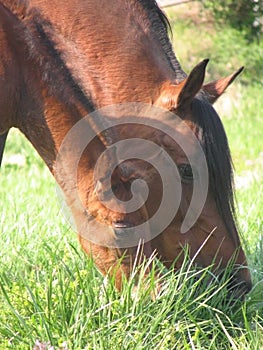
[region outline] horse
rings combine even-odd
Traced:
[[[129,278],[134,265],[138,266],[144,261],[150,261],[152,255],[156,256],[166,267],[178,270],[182,264],[182,251],[188,244],[190,256],[198,266],[205,267],[213,265],[213,269],[224,270],[230,261],[234,261],[232,276],[232,294],[241,299],[251,290],[251,277],[236,225],[234,198],[232,162],[226,135],[219,117],[212,105],[241,72],[243,68],[228,76],[209,83],[204,83],[207,59],[203,60],[187,75],[183,70],[175,55],[169,37],[170,24],[167,18],[154,0],[119,0],[113,1],[68,0],[62,7],[60,0],[0,0],[0,41],[1,45],[0,62],[0,157],[1,161],[8,132],[13,127],[18,128],[32,144],[46,164],[59,185],[72,214],[82,247],[87,254],[91,255],[98,269],[105,275],[114,274],[117,288],[121,291],[123,280]],[[176,213],[165,222],[151,221],[157,211],[164,195],[170,196],[161,213],[163,217],[177,205]],[[163,187],[162,176],[166,177],[166,169],[160,176],[156,167],[165,168],[168,160],[173,162],[173,172]],[[137,187],[137,205],[126,211],[125,203],[130,203]],[[146,181],[149,190],[145,198],[141,181]],[[190,204],[196,190],[198,194],[195,208]],[[205,184],[199,192],[195,182],[199,180]],[[145,148],[138,139],[142,139],[149,145],[149,153]],[[121,147],[114,147],[117,142],[124,142]],[[128,153],[123,160],[120,151]],[[142,152],[146,159],[139,158]],[[178,185],[182,191],[179,197]],[[170,184],[175,178],[175,186]],[[152,269],[150,265],[145,275]]]

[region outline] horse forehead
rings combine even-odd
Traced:
[[[175,166],[179,164],[191,163],[195,158],[198,153],[196,149],[196,143],[188,141],[186,141],[187,145],[181,145],[172,138],[166,135],[163,135],[162,142],[156,143],[154,142],[155,145],[152,149],[151,144],[147,143],[148,144],[134,142],[132,152],[131,149],[127,149],[127,154],[124,146],[121,150],[121,153],[117,152],[117,157],[120,162],[119,170],[122,178],[128,180],[134,178],[142,178],[147,181],[147,180],[151,181],[156,178],[155,173],[159,170],[160,166],[164,170],[168,165],[168,169],[171,165]]]
[[[189,157],[194,158],[200,151],[202,147],[201,141],[202,139],[202,130],[193,122],[189,120],[184,120],[176,125],[176,126],[171,133],[159,132],[158,138],[158,142],[162,148],[170,152],[172,157],[175,161],[180,163],[184,160]]]

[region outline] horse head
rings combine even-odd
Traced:
[[[162,87],[160,95],[156,102],[157,106],[163,108],[143,122],[135,123],[130,127],[129,120],[116,127],[117,133],[122,140],[137,140],[126,147],[127,157],[116,155],[118,164],[112,172],[111,180],[106,187],[101,179],[97,181],[94,193],[106,202],[119,200],[114,212],[108,211],[106,217],[102,209],[102,218],[107,217],[108,225],[113,227],[114,235],[127,239],[127,228],[130,228],[129,234],[136,232],[136,226],[147,228],[147,232],[137,231],[144,241],[150,242],[151,251],[155,251],[162,262],[169,267],[174,264],[176,269],[180,268],[183,258],[181,253],[185,244],[189,245],[190,255],[196,265],[200,267],[212,266],[219,273],[232,261],[234,266],[232,274],[233,276],[230,288],[234,285],[232,293],[235,297],[243,297],[251,288],[251,281],[244,252],[242,248],[235,221],[232,180],[232,166],[229,147],[222,123],[212,105],[222,94],[242,70],[242,68],[228,77],[204,85],[205,70],[208,60],[205,60],[196,66],[185,80],[177,84],[165,83]],[[144,186],[140,181],[147,182],[148,191],[138,209],[126,211],[124,202],[129,202],[136,193],[143,194]],[[151,220],[158,211],[159,206],[163,205],[162,199],[170,191],[169,200],[161,212],[162,220]],[[147,149],[144,143],[138,142],[138,138],[146,140],[159,146]],[[163,174],[171,171],[170,158],[176,167],[172,176],[164,178]],[[179,207],[172,218],[167,213],[171,207]],[[156,119],[156,115],[158,120],[157,124],[150,124],[149,120]],[[148,222],[148,226],[142,226],[144,222]],[[171,134],[165,131],[171,128]],[[109,183],[112,190],[109,192]],[[132,186],[139,180],[136,186]],[[164,225],[159,221],[165,221]]]

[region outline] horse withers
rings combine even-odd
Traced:
[[[71,0],[61,5],[61,1],[24,0],[0,0],[0,76],[0,134],[0,156],[3,151],[8,130],[12,127],[18,127],[34,146],[56,179],[72,212],[82,248],[92,256],[97,266],[105,274],[116,273],[116,286],[121,289],[122,279],[130,276],[133,264],[139,264],[154,254],[169,268],[175,262],[175,269],[180,268],[182,247],[189,244],[191,256],[199,266],[214,265],[215,269],[225,269],[229,261],[234,259],[233,275],[236,282],[235,295],[242,297],[251,289],[251,279],[235,223],[231,159],[226,136],[221,122],[212,105],[242,70],[210,84],[204,84],[205,71],[208,60],[202,62],[187,76],[174,55],[168,36],[169,23],[154,0],[107,1]]]

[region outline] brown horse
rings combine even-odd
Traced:
[[[197,65],[188,76],[182,70],[172,50],[168,35],[168,22],[154,0],[125,0],[108,1],[70,0],[66,2],[39,0],[0,0],[0,42],[1,46],[0,61],[0,159],[2,155],[8,131],[12,126],[20,129],[34,146],[53,174],[64,193],[66,201],[72,212],[82,246],[86,252],[92,255],[98,268],[104,273],[116,273],[116,286],[121,289],[122,276],[129,277],[133,264],[137,264],[155,254],[169,268],[176,260],[175,269],[179,268],[181,263],[180,253],[184,245],[189,244],[191,256],[197,264],[204,267],[210,265],[224,269],[230,260],[234,259],[235,265],[243,268],[234,269],[235,296],[244,296],[252,287],[245,256],[240,243],[234,217],[231,158],[225,133],[219,118],[211,104],[220,96],[242,69],[226,78],[204,85],[206,60]],[[164,224],[156,220],[148,224],[162,202],[162,196],[170,194],[169,202],[161,213],[163,217],[178,203],[178,209],[173,217],[169,217]],[[166,170],[160,175],[158,165],[164,170],[168,157],[175,165],[174,174],[163,184]],[[124,205],[135,195],[134,186],[137,182],[138,206],[128,211]],[[197,209],[191,203],[198,179],[205,184],[198,192]],[[144,190],[138,184],[143,178],[147,183],[149,192],[144,203],[139,202]],[[131,142],[116,150],[113,145],[119,141]],[[138,139],[142,139],[151,146],[148,153]],[[119,150],[128,152],[123,162]],[[175,186],[170,186],[168,180],[175,178]],[[206,173],[207,169],[207,184],[203,180]],[[133,157],[129,152],[131,148],[135,152]],[[194,161],[202,158],[206,163]],[[143,152],[145,160],[138,157]]]

